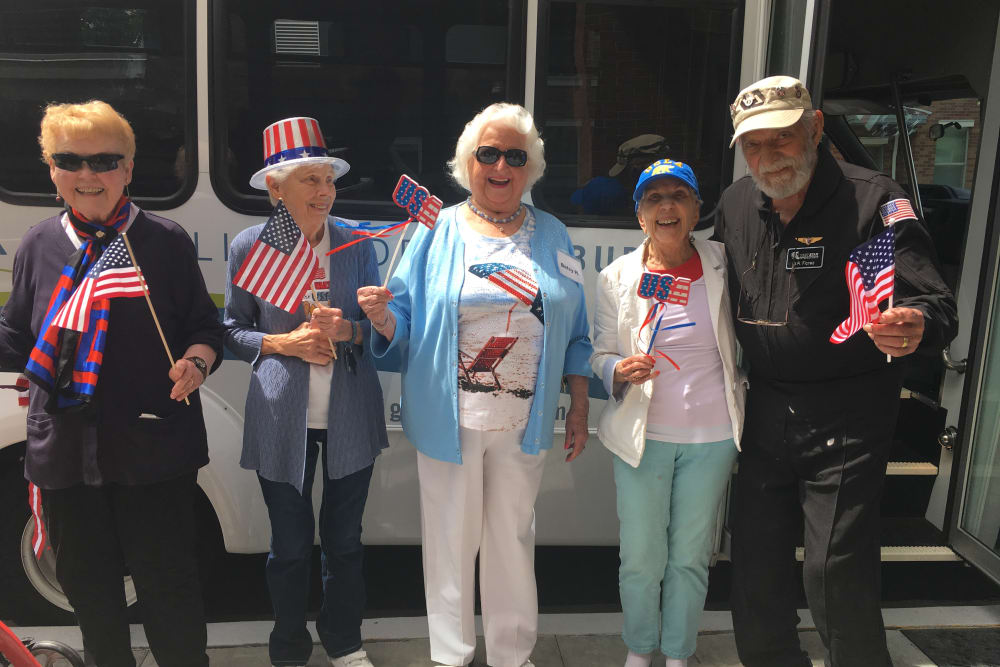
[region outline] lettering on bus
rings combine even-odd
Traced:
[[[602,248],[605,246],[597,245],[594,254],[595,259],[594,264],[597,272],[599,272],[614,260],[615,252],[615,246],[607,246],[606,257],[606,262],[602,264]],[[580,245],[574,245],[574,258],[581,262],[581,269],[586,269],[587,264],[586,259],[586,249]],[[635,250],[635,247],[625,246],[622,250],[623,256]]]
[[[592,259],[591,264],[598,273],[612,263],[618,254],[618,248],[613,245],[597,245],[592,247],[589,255]],[[377,265],[381,267],[387,262],[390,254],[390,242],[380,238],[372,238],[374,247]],[[215,256],[207,254],[209,249],[201,244],[203,234],[196,231],[192,235],[197,257],[200,262],[214,262]],[[573,257],[579,261],[582,269],[587,270],[588,249],[581,245],[573,245]],[[229,258],[229,232],[222,232],[219,238],[221,251],[220,256],[221,262],[227,262]],[[621,250],[621,256],[632,252],[635,248],[631,246],[623,246]],[[403,239],[401,251],[404,253],[411,239]],[[0,243],[0,257],[7,254],[5,248]],[[206,255],[202,256],[203,251]]]

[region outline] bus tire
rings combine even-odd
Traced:
[[[78,652],[69,646],[60,642],[47,640],[33,641],[27,649],[42,667],[62,667],[67,663],[72,667],[85,667],[85,662]]]
[[[5,591],[0,597],[0,618],[11,620],[20,625],[63,625],[76,623],[73,615],[48,601],[32,585],[22,565],[21,545],[25,529],[31,518],[27,493],[27,483],[23,475],[23,460],[25,444],[20,443],[0,450],[0,590]]]
[[[27,483],[23,474],[24,443],[3,449],[4,455],[0,461],[0,551],[4,555],[0,560],[0,581],[5,582],[4,590],[11,592],[0,601],[0,617],[12,619],[20,625],[72,625],[76,623],[71,606],[56,577],[54,553],[47,547],[40,558],[36,559],[32,550],[35,527],[28,503]],[[129,607],[134,607],[137,596],[130,576],[124,578],[126,601]],[[16,452],[7,451],[17,448]]]

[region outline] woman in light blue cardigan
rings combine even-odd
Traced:
[[[322,556],[323,603],[316,622],[317,632],[333,667],[372,667],[361,642],[360,625],[365,601],[361,523],[376,455],[387,446],[382,393],[372,358],[365,350],[371,328],[355,300],[358,287],[379,284],[378,270],[370,240],[327,257],[326,251],[355,238],[328,213],[336,196],[335,180],[350,168],[345,161],[329,157],[321,146],[303,146],[281,153],[273,137],[265,145],[277,146],[267,166],[252,177],[251,185],[268,191],[273,203],[281,200],[321,261],[304,303],[291,314],[232,283],[264,226],[259,225],[240,232],[231,245],[226,296],[227,348],[252,366],[246,406],[241,466],[256,471],[270,518],[272,538],[266,573],[276,621],[268,643],[272,665],[306,665],[314,646],[305,619],[315,527],[311,489],[319,459],[323,490],[319,521]],[[288,125],[310,127],[313,119],[291,119],[269,127]],[[317,124],[314,132],[301,135],[323,141]]]
[[[488,664],[503,667],[527,666],[537,635],[537,599],[533,569],[534,507],[546,452],[552,447],[554,422],[563,377],[567,379],[571,399],[564,443],[570,461],[582,451],[587,435],[589,356],[591,352],[581,270],[564,225],[551,215],[521,203],[521,196],[544,172],[543,144],[528,112],[517,105],[496,104],[486,108],[465,127],[451,164],[456,181],[471,192],[466,203],[443,210],[434,229],[418,228],[388,289],[364,287],[357,294],[375,329],[371,343],[376,356],[398,355],[402,372],[402,423],[407,436],[418,451],[425,581],[432,660],[451,666],[471,663],[477,642],[474,621],[474,562],[479,553],[481,594]]]

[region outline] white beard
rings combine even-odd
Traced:
[[[782,158],[765,166],[758,165],[758,171],[750,170],[752,179],[762,192],[773,199],[783,199],[799,193],[807,186],[813,174],[818,158],[818,148],[810,143],[802,154],[794,157]],[[793,173],[789,176],[777,175],[773,173],[787,167],[792,167]]]

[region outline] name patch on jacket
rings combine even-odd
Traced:
[[[805,246],[799,247],[788,248],[786,256],[786,270],[815,269],[822,268],[823,264],[825,246]]]

